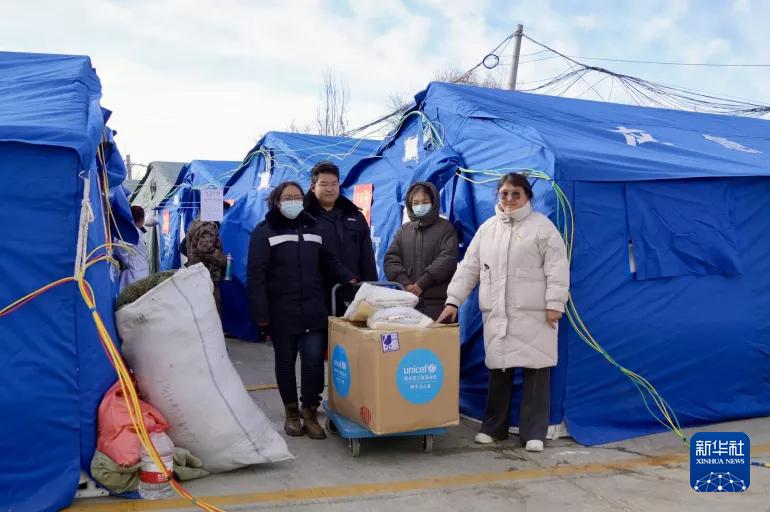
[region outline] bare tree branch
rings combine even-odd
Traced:
[[[316,114],[315,127],[316,133],[323,135],[342,135],[346,130],[348,125],[347,118],[349,111],[349,92],[347,87],[342,80],[337,78],[334,70],[330,68],[324,72],[324,84],[322,88],[320,100],[316,110]]]

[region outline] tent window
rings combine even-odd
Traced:
[[[741,271],[734,228],[731,221],[727,180],[698,179],[688,180],[641,182],[628,183],[625,187],[630,240],[629,245],[629,267],[637,280],[642,280],[693,275],[739,275]]]

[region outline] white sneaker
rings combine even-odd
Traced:
[[[539,440],[529,440],[526,444],[526,448],[525,446],[526,451],[533,452],[542,452],[544,448],[544,444],[543,441]]]
[[[475,443],[482,444],[490,444],[494,442],[496,440],[490,436],[484,433],[479,432],[475,437],[474,439]]]

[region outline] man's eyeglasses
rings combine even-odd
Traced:
[[[521,198],[523,194],[519,191],[515,191],[509,192],[503,191],[498,193],[498,195],[499,199],[504,200],[517,200]]]

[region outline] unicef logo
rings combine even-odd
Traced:
[[[443,368],[437,356],[433,351],[426,349],[417,349],[408,353],[403,357],[396,370],[396,383],[402,397],[410,403],[421,405],[431,402],[439,393],[443,384]]]
[[[342,346],[338,345],[334,348],[332,355],[331,367],[332,375],[332,382],[336,391],[341,397],[345,397],[348,395],[350,387],[350,379],[349,364],[345,349]]]

